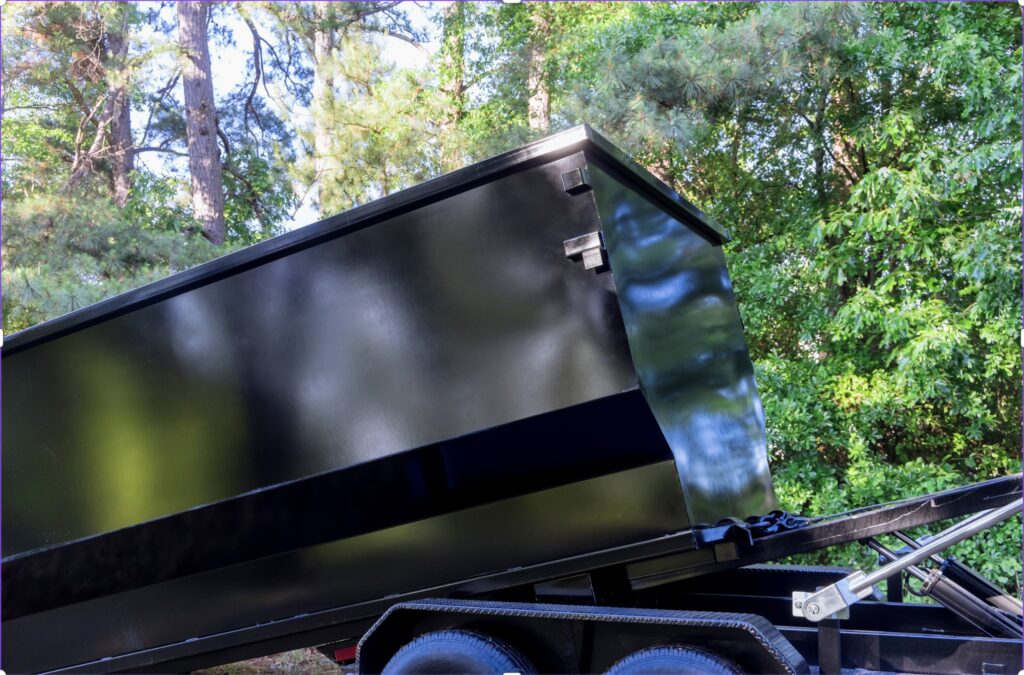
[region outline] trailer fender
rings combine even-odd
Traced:
[[[358,673],[380,673],[389,660],[403,645],[431,631],[454,629],[468,629],[500,639],[521,651],[540,672],[562,672],[579,667],[579,672],[601,672],[623,657],[640,649],[668,642],[690,645],[727,655],[748,673],[809,673],[805,660],[781,633],[763,617],[751,614],[689,611],[452,599],[424,599],[398,604],[390,608],[361,639],[357,651]]]

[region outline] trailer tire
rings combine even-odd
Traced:
[[[456,673],[468,675],[501,675],[505,673],[518,673],[530,675],[536,672],[528,660],[507,644],[480,633],[462,630],[442,630],[421,635],[404,646],[387,662],[382,671],[382,675],[439,675]]]
[[[643,649],[626,656],[617,662],[607,671],[605,675],[645,675],[687,673],[698,673],[704,675],[741,675],[745,672],[734,663],[707,651],[680,645],[661,645]]]

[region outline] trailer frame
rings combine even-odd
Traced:
[[[594,603],[589,610],[599,613],[608,608],[598,603],[617,598],[620,603],[661,603],[682,593],[688,580],[720,577],[747,568],[765,574],[756,564],[956,518],[1019,501],[1023,492],[1020,474],[863,509],[849,514],[808,519],[802,527],[755,538],[749,526],[738,521],[695,529],[633,545],[506,571],[432,588],[308,614],[53,671],[58,672],[181,672],[321,644],[330,655],[354,647],[391,608],[447,605],[443,612],[458,617],[458,601],[438,598],[463,599],[467,607],[481,608],[480,601],[575,600],[589,596]],[[781,633],[815,664],[823,653],[826,663],[860,663],[870,666],[914,665],[920,671],[929,649],[940,655],[936,667],[964,669],[967,664],[992,663],[1010,653],[1019,655],[1020,641],[985,636],[942,607],[875,602],[860,604],[856,610],[893,626],[867,630],[858,619],[855,629],[840,629],[834,620],[814,624],[799,620],[779,623]],[[798,568],[784,581],[786,569],[780,567],[778,580],[766,595],[710,593],[699,606],[677,611],[713,611],[737,614],[737,603],[751,603],[777,621],[791,609],[791,592],[809,589],[808,578],[817,585],[839,581],[848,571]],[[916,621],[925,621],[922,631],[905,630]],[[854,654],[868,655],[875,660],[849,661]]]

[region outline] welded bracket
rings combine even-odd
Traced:
[[[582,193],[592,189],[590,173],[586,167],[580,167],[564,173],[561,176],[563,190],[568,194],[573,195]]]
[[[606,252],[601,231],[597,231],[569,239],[563,242],[565,256],[571,260],[578,260],[582,259],[585,269],[593,269],[597,272],[603,271],[607,266]]]
[[[854,591],[850,584],[866,576],[863,572],[857,571],[838,582],[816,592],[793,592],[792,601],[792,612],[793,616],[805,618],[815,623],[827,619],[848,619],[850,615],[849,606],[872,594],[872,586]]]

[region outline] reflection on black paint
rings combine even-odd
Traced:
[[[726,516],[742,517],[768,512],[775,504],[768,464],[763,412],[722,250],[594,166],[591,170],[611,268],[620,299],[629,342],[642,389],[674,453],[691,522],[713,523]]]
[[[595,221],[592,200],[563,193],[559,172],[581,159],[570,157],[480,187],[4,358],[3,437],[4,555],[9,555],[116,529],[264,487],[371,460],[471,432],[621,392],[636,385],[610,278],[588,274],[561,256],[561,243]]]

